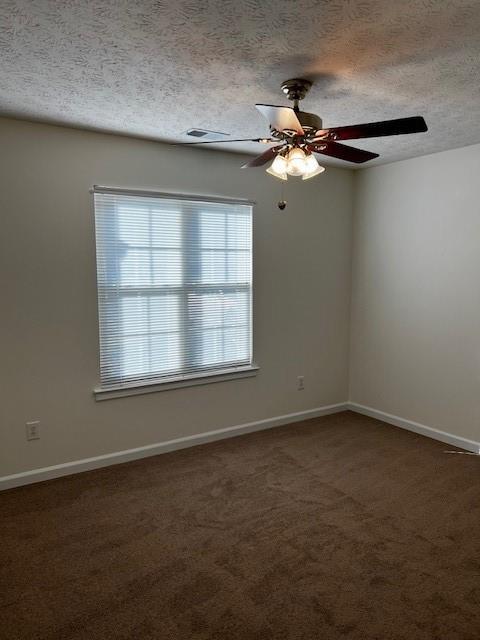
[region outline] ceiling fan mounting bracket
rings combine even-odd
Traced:
[[[297,78],[284,81],[281,86],[282,91],[287,95],[288,99],[294,101],[296,107],[298,108],[298,101],[304,99],[307,93],[312,86],[312,82],[308,80],[304,79],[299,79]]]

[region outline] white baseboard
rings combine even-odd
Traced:
[[[24,485],[43,481],[139,459],[215,441],[300,421],[348,410],[348,403],[345,402],[274,417],[185,437],[135,448],[79,460],[0,477],[0,491]]]
[[[313,418],[349,410],[372,417],[387,423],[480,455],[480,443],[375,409],[352,402],[345,402],[312,409],[261,420],[144,446],[65,463],[0,477],[0,491],[25,485],[135,460],[215,441]]]
[[[458,436],[412,421],[369,407],[352,402],[348,402],[348,408],[355,412],[372,417],[387,423],[416,433],[466,450],[480,455],[480,442],[474,441]]]

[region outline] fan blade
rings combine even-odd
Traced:
[[[168,143],[172,146],[185,145],[212,144],[226,143],[237,142],[251,142],[264,143],[277,142],[277,140],[273,138],[254,138],[250,139],[237,139],[206,141],[184,142],[178,142]]]
[[[345,145],[343,145],[333,141],[324,140],[324,141],[314,144],[307,145],[307,149],[313,152],[322,154],[343,160],[356,163],[363,163],[380,156],[378,154]]]
[[[356,125],[354,125],[327,129],[317,132],[315,140],[319,134],[327,139],[331,138],[335,140],[345,140],[387,136],[425,132],[428,128],[423,117],[409,117],[397,119]]]
[[[270,148],[249,162],[243,165],[242,168],[247,168],[261,166],[265,164],[275,157],[280,149],[282,149],[284,145],[279,145]]]
[[[267,119],[270,124],[271,128],[277,131],[291,130],[300,135],[304,135],[304,131],[293,108],[280,106],[257,104],[255,105],[258,111]]]

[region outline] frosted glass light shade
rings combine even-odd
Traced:
[[[295,147],[289,153],[287,157],[287,174],[294,176],[300,176],[304,174],[305,170],[305,163],[306,159],[305,152],[301,148]]]
[[[273,176],[283,180],[287,180],[287,175],[286,171],[287,167],[287,160],[282,155],[277,155],[270,167],[266,169],[266,172]]]
[[[319,165],[314,155],[310,153],[307,157],[305,161],[305,170],[301,180],[305,180],[315,176],[325,171],[325,168]]]

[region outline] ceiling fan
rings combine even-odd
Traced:
[[[356,125],[328,128],[324,128],[321,118],[315,114],[299,110],[299,101],[303,99],[312,85],[311,81],[304,79],[292,79],[284,82],[281,86],[282,90],[295,105],[291,107],[258,104],[254,105],[270,124],[270,137],[245,139],[189,142],[175,144],[216,144],[228,142],[241,142],[278,143],[243,166],[243,168],[261,166],[273,160],[266,172],[283,180],[287,180],[287,175],[300,176],[305,180],[322,173],[325,169],[319,165],[314,154],[321,154],[354,163],[363,163],[380,156],[375,153],[342,144],[338,141],[424,132],[428,130],[424,118],[417,116]]]

